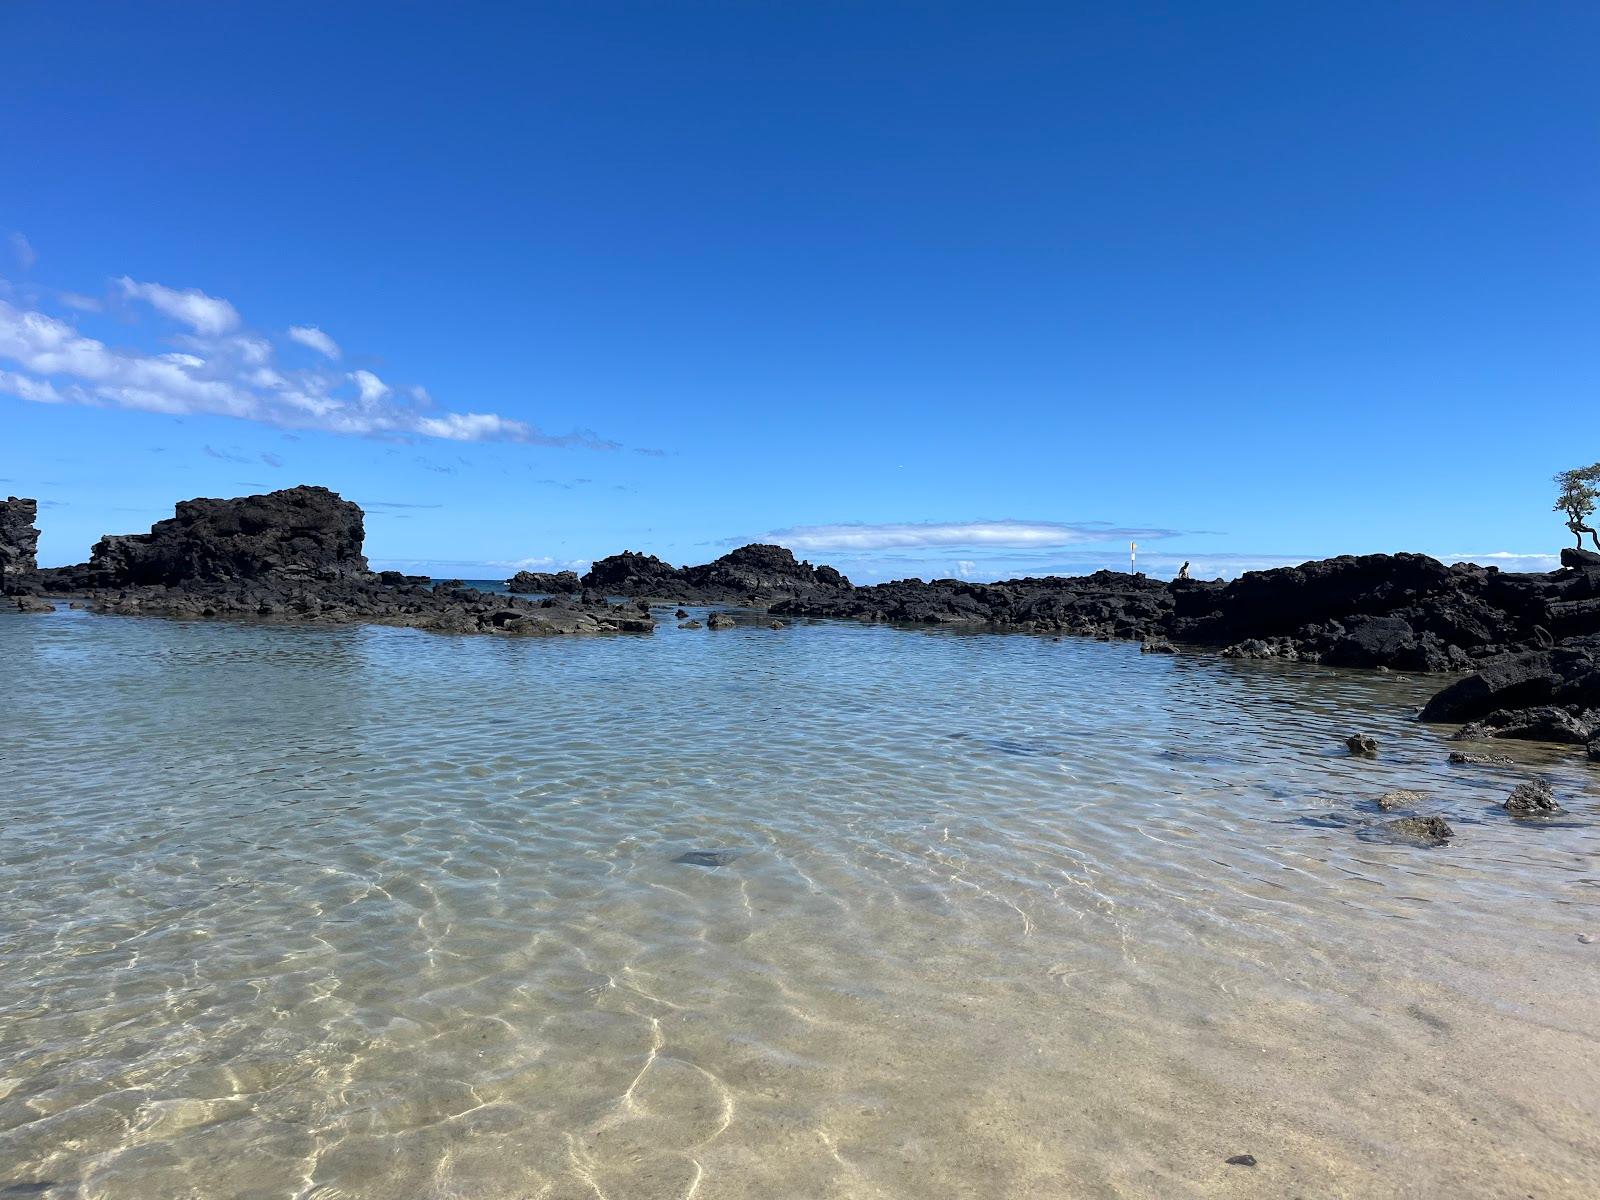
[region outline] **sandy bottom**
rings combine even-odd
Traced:
[[[544,644],[369,630],[302,630],[60,614],[0,619],[0,657],[13,701],[0,757],[0,1197],[213,1198],[1160,1197],[1595,1197],[1600,1185],[1600,775],[1567,753],[1513,746],[1513,768],[1450,767],[1442,734],[1410,720],[1431,681],[1219,660],[1086,642],[922,634],[835,624]],[[1385,839],[1372,799],[1404,786],[1458,831],[1443,848]],[[1542,824],[1512,822],[1496,805],[1514,782],[1546,774],[1573,815]],[[1341,741],[1358,728],[1381,739],[1377,761],[1351,759]]]

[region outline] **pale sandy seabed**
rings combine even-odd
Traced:
[[[1066,639],[929,634],[837,624],[549,642],[98,617],[67,612],[0,618],[0,679],[9,702],[0,773],[0,1197],[584,1197],[1592,1197],[1600,1191],[1600,774],[1569,753],[1510,745],[1519,769],[1450,767],[1444,733],[1410,719],[1438,681],[1178,655]],[[1458,830],[1446,848],[1391,844],[1321,816],[1379,818],[1369,800],[1396,787],[1421,789]],[[1530,771],[1547,772],[1572,818],[1518,825],[1496,805]],[[1349,758],[1341,740],[1359,728],[1383,742],[1378,761]],[[717,869],[671,861],[695,848],[741,852]]]

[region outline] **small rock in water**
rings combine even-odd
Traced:
[[[1537,817],[1563,814],[1565,810],[1556,802],[1551,787],[1546,781],[1540,779],[1519,784],[1504,802],[1502,807],[1511,815],[1521,817]]]
[[[1148,638],[1141,642],[1141,653],[1177,654],[1176,648],[1168,641],[1162,638]]]
[[[682,621],[677,627],[681,629],[698,629],[703,627],[700,621],[691,619],[691,620]]]
[[[1426,799],[1423,793],[1411,790],[1397,789],[1385,793],[1378,798],[1376,802],[1379,808],[1385,811],[1415,807]]]
[[[725,629],[734,627],[735,623],[732,617],[724,613],[712,613],[707,619],[706,627],[713,630]]]
[[[1486,765],[1505,766],[1514,765],[1514,761],[1508,757],[1502,755],[1470,753],[1461,751],[1451,751],[1447,760],[1452,764],[1463,765]]]
[[[1227,1165],[1236,1165],[1240,1166],[1253,1167],[1257,1165],[1257,1161],[1253,1155],[1245,1153],[1235,1155],[1226,1159]]]
[[[776,620],[771,620],[768,625],[769,629],[778,630],[785,628],[784,624],[780,621]]]
[[[1346,744],[1352,754],[1371,757],[1378,754],[1378,742],[1368,734],[1354,734],[1346,739]]]
[[[1454,831],[1444,818],[1437,816],[1426,817],[1403,817],[1383,823],[1382,827],[1386,832],[1410,839],[1432,843],[1441,843],[1453,837]]]
[[[739,855],[741,851],[728,849],[717,849],[713,850],[692,850],[681,854],[673,859],[672,863],[712,868],[730,865]]]
[[[675,617],[679,620],[683,620],[689,618],[690,615],[688,611],[680,607],[675,611]]]

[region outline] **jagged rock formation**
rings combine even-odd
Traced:
[[[93,547],[88,573],[92,582],[98,586],[193,585],[269,578],[330,580],[366,577],[371,573],[362,552],[364,525],[361,507],[322,487],[301,486],[271,493],[227,500],[197,499],[177,503],[175,517],[156,523],[147,534],[106,536]]]
[[[364,528],[362,509],[322,487],[303,487],[229,500],[201,499],[178,503],[174,517],[156,524],[147,535],[108,535],[95,545],[89,564],[39,573],[45,589],[83,591],[93,611],[189,618],[228,616],[301,622],[389,624],[446,632],[539,635],[649,631],[655,626],[646,606],[591,604],[569,599],[538,602],[486,593],[454,583],[431,587],[425,577],[370,572],[363,550]]]
[[[575,594],[582,591],[582,583],[575,571],[568,570],[554,573],[520,571],[505,582],[510,592],[546,595],[562,595]]]
[[[9,497],[0,504],[0,595],[19,590],[32,579],[37,568],[36,557],[38,534],[36,527],[37,502],[32,499]]]
[[[628,551],[597,561],[581,580],[583,592],[606,596],[623,596],[678,603],[729,603],[762,606],[790,598],[843,596],[853,590],[850,581],[830,566],[814,567],[808,562],[797,561],[789,550],[773,545],[751,544],[703,565],[677,568],[654,556]]]
[[[812,594],[773,605],[773,614],[792,616],[844,616],[862,620],[944,625],[985,625],[999,628],[1121,638],[1159,638],[1173,609],[1171,585],[1142,576],[1102,570],[1089,576],[1029,578],[986,584],[950,579],[932,581],[908,580],[854,588],[838,594]]]

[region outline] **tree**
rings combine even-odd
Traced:
[[[1575,536],[1578,548],[1582,549],[1582,535],[1587,532],[1600,552],[1600,534],[1585,522],[1595,511],[1600,499],[1600,462],[1588,466],[1560,472],[1553,478],[1560,490],[1554,510],[1566,514],[1568,528]]]

